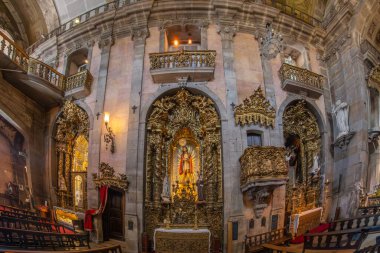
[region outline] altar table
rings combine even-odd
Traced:
[[[177,228],[169,229],[159,228],[155,229],[154,236],[154,249],[156,253],[195,253],[208,253],[210,250],[211,238],[211,234],[209,230],[204,228],[200,229],[195,229]]]

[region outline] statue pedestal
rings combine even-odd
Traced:
[[[211,238],[211,234],[209,230],[203,228],[199,229],[185,228],[175,228],[171,229],[159,228],[154,230],[154,248],[155,252],[164,253],[180,252],[183,253],[195,253],[193,252],[202,253],[206,253],[210,252]]]

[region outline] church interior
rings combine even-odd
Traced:
[[[251,253],[255,252],[322,253],[375,253],[380,251],[380,0],[42,0],[0,0],[0,252],[185,253]]]

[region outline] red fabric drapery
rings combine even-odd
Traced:
[[[92,220],[93,216],[98,214],[102,214],[105,208],[107,202],[108,190],[108,186],[103,186],[99,189],[100,195],[100,205],[98,209],[90,209],[85,212],[85,222],[84,226],[85,230],[90,231],[94,230],[93,229],[93,224]]]

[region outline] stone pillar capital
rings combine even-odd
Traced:
[[[113,36],[109,36],[105,38],[101,38],[98,43],[99,48],[103,50],[107,48],[109,48],[114,44],[114,40]]]
[[[229,25],[219,25],[218,30],[218,32],[221,36],[222,40],[230,40],[232,41],[234,36],[235,36],[237,31],[237,27],[236,26],[232,24],[227,24]]]
[[[145,43],[146,38],[150,37],[149,36],[149,29],[146,27],[142,27],[144,28],[132,28],[131,34],[132,38],[132,40],[136,43]]]

